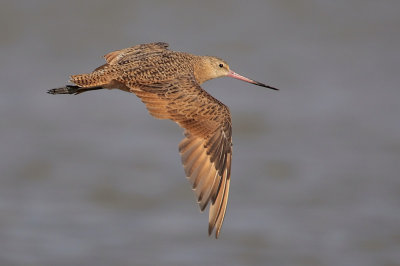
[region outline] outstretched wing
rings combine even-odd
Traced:
[[[157,118],[173,120],[185,129],[185,137],[179,145],[179,149],[187,178],[190,180],[201,210],[205,209],[209,202],[211,202],[209,213],[209,235],[216,228],[215,236],[218,237],[225,215],[229,191],[232,149],[231,126],[231,118],[228,108],[201,88],[192,75],[187,75],[171,81],[148,84],[130,84],[126,84],[145,104],[150,113]]]
[[[136,57],[149,54],[149,53],[160,52],[165,51],[169,45],[167,44],[169,43],[161,42],[158,42],[154,43],[142,44],[127,48],[119,50],[114,51],[104,55],[104,57],[107,63],[111,65],[118,64],[120,64],[127,60],[132,61],[136,59]]]

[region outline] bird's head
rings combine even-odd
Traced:
[[[197,80],[200,84],[208,80],[220,77],[228,76],[234,78],[256,85],[276,90],[278,89],[250,79],[240,75],[230,69],[229,65],[223,60],[219,58],[215,57],[207,56],[202,56],[199,64],[195,67],[195,75]]]

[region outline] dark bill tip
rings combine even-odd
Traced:
[[[267,88],[275,90],[279,91],[278,90],[280,89],[266,85],[260,82],[254,81],[254,83],[252,84]]]

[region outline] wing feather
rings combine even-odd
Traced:
[[[215,237],[219,236],[226,210],[230,183],[230,174],[232,150],[231,127],[231,117],[227,107],[203,90],[197,83],[192,75],[186,75],[176,79],[155,84],[127,84],[131,91],[137,95],[145,104],[150,113],[157,118],[173,120],[185,129],[185,137],[179,145],[179,150],[186,175],[191,184],[196,196],[200,208],[202,212],[210,202],[209,215],[209,235],[215,230]],[[110,55],[111,61],[115,60]]]
[[[123,63],[128,58],[132,60],[135,57],[146,55],[150,53],[159,52],[163,51],[167,49],[169,45],[167,43],[163,42],[155,42],[157,43],[152,43],[136,45],[131,47],[119,50],[114,51],[106,54],[104,57],[107,63],[111,65]]]

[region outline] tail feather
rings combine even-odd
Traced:
[[[77,94],[78,91],[80,87],[79,86],[67,85],[65,87],[57,88],[48,90],[47,93],[52,94]]]
[[[57,88],[48,90],[47,93],[55,95],[56,94],[75,94],[75,95],[88,91],[93,90],[97,90],[102,89],[104,88],[100,86],[87,88],[83,88],[79,86],[71,85],[66,85],[65,87]]]

